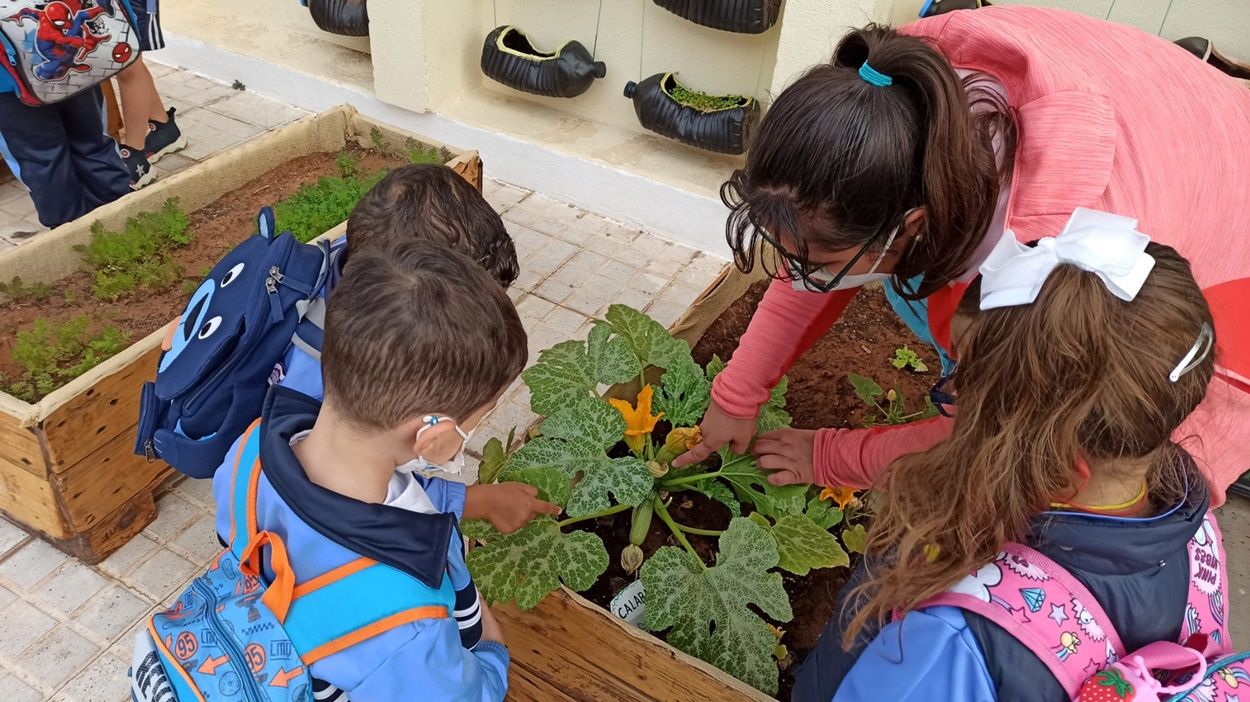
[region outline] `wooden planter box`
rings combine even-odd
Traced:
[[[578,702],[606,700],[617,702],[685,701],[712,702],[764,702],[774,699],[707,663],[679,651],[644,630],[627,623],[563,586],[527,613],[510,604],[493,609],[503,629],[511,655],[509,700],[516,702]],[[753,274],[744,274],[731,266],[712,283],[670,328],[674,335],[694,346],[715,319],[765,275],[758,266]]]
[[[154,376],[164,330],[154,330],[149,336],[33,405],[0,392],[0,512],[68,553],[91,565],[103,559],[148,525],[156,514],[153,491],[173,470],[161,461],[151,462],[132,454],[141,383]],[[313,153],[339,150],[351,142],[370,147],[374,128],[390,143],[400,145],[412,138],[428,147],[445,146],[370,120],[345,105],[299,121],[159,182],[0,255],[0,281],[19,275],[26,282],[54,282],[78,269],[81,259],[73,247],[89,241],[91,224],[98,221],[115,230],[136,212],[157,210],[167,198],[177,197],[188,213],[204,206],[284,162]],[[455,157],[448,164],[481,190],[481,164],[476,152],[451,151]],[[326,234],[337,235],[343,225]]]

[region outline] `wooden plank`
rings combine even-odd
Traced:
[[[48,448],[52,473],[61,473],[86,459],[102,447],[124,433],[128,442],[132,444],[139,411],[140,391],[143,382],[155,378],[155,371],[161,351],[158,343],[152,343],[145,353],[112,373],[99,379],[84,391],[69,398],[51,411],[42,422]]]
[[[451,168],[480,192],[483,190],[482,163],[479,155],[475,150],[461,155],[448,162],[446,165]]]
[[[77,532],[90,530],[103,522],[106,517],[141,493],[150,492],[157,483],[173,471],[168,465],[160,461],[148,462],[144,457],[134,456],[133,451],[133,424],[85,458],[62,473],[53,475],[52,480],[64,508],[66,519],[71,530]]]
[[[697,659],[685,655],[659,640],[620,621],[574,594],[559,589],[528,613],[509,605],[494,608],[511,653],[513,666],[525,683],[508,698],[537,702],[553,699],[625,701],[673,700],[758,701],[771,699]]]
[[[0,463],[6,463],[22,469],[34,476],[44,478],[47,474],[47,467],[38,438],[34,430],[24,426],[19,418],[0,411]]]
[[[7,461],[0,462],[0,510],[21,524],[33,529],[39,530],[52,537],[64,537],[69,533],[58,508],[56,496],[46,477],[39,477]]]
[[[129,501],[110,514],[90,530],[72,534],[65,538],[51,540],[54,546],[89,565],[97,564],[137,535],[155,518],[156,510],[153,492],[147,491],[136,495]]]

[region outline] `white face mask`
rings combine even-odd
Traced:
[[[438,464],[429,461],[420,456],[413,460],[398,467],[397,470],[409,472],[426,471],[442,471],[454,475],[459,475],[463,472],[465,465],[465,453],[467,446],[473,435],[473,431],[466,432],[453,422],[454,429],[460,436],[462,440],[462,445],[453,457],[444,463]],[[442,422],[452,422],[450,418],[430,415],[423,418],[424,425],[418,431],[415,437],[419,438],[424,432]]]
[[[875,273],[886,256],[892,243],[901,229],[901,225],[891,232],[881,252],[871,267],[866,273],[858,274],[847,274],[843,276],[836,286],[823,291],[816,291],[809,287],[801,277],[795,277],[792,283],[794,289],[803,292],[829,292],[859,288],[871,282],[883,281],[891,277],[891,273]],[[834,280],[838,274],[822,268],[807,274],[806,278],[818,284],[826,284]]]

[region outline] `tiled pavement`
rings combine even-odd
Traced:
[[[154,76],[166,107],[176,107],[177,123],[190,142],[185,150],[164,157],[153,167],[159,178],[173,174],[226,149],[308,114],[302,110],[215,82],[186,71],[177,70],[149,61],[148,65]],[[0,250],[24,243],[45,229],[37,222],[34,207],[25,189],[0,165],[0,245]]]
[[[171,600],[219,549],[213,531],[211,487],[208,481],[176,480],[167,485],[158,499],[158,517],[146,530],[98,566],[87,567],[0,519],[0,701],[66,700],[112,702],[128,699],[127,674],[133,636],[144,616]],[[528,191],[488,180],[484,195],[501,214],[515,242],[523,273],[511,292],[530,337],[530,362],[543,349],[565,339],[585,337],[592,318],[604,314],[609,303],[622,302],[643,309],[666,325],[672,322],[726,265],[723,261]],[[179,108],[179,121],[192,143],[185,153],[159,165],[181,168],[303,114],[298,111],[187,73],[158,69],[161,87],[170,103]],[[487,438],[506,435],[513,426],[522,432],[533,420],[525,387],[516,384],[476,433],[469,450],[476,455]],[[0,209],[20,206],[12,197]],[[13,191],[0,185],[0,200]]]

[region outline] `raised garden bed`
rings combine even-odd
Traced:
[[[501,471],[506,479],[529,481],[565,506],[564,524],[532,526],[510,537],[478,532],[485,545],[469,556],[485,597],[536,606],[527,612],[510,603],[497,609],[513,652],[513,700],[769,699],[768,695],[679,650],[700,654],[767,692],[788,700],[792,671],[816,643],[862,539],[867,514],[853,503],[838,511],[813,488],[772,491],[757,483],[750,460],[724,455],[698,471],[665,473],[649,484],[650,473],[628,480],[604,478],[604,471],[638,471],[635,461],[663,463],[662,449],[669,426],[665,418],[656,421],[651,445],[638,460],[622,442],[598,449],[613,440],[597,428],[611,417],[592,403],[580,408],[573,424],[551,409],[553,380],[582,372],[602,383],[627,371],[610,371],[611,344],[618,338],[647,357],[672,364],[662,377],[654,368],[645,377],[655,390],[651,411],[639,413],[636,422],[661,411],[680,416],[683,397],[698,406],[701,383],[679,383],[688,390],[673,397],[679,381],[667,377],[686,362],[676,360],[646,323],[619,310],[611,314],[601,339],[592,338],[578,361],[577,344],[556,347],[544,370],[525,375],[533,396],[552,417],[530,431],[537,438],[506,456],[502,444],[489,445],[482,467],[484,480]],[[796,427],[857,426],[885,414],[865,404],[847,378],[848,371],[873,377],[918,411],[937,373],[936,361],[895,318],[879,290],[863,293],[834,329],[790,369],[785,403],[790,419],[775,404],[761,428],[789,424]],[[763,293],[765,282],[730,271],[710,287],[670,331],[694,348],[693,359],[702,367],[730,355]],[[676,648],[602,609],[640,574],[651,601],[640,624],[676,644]],[[629,494],[633,480],[662,493],[649,527],[630,532],[637,523]],[[896,351],[909,344],[927,369],[895,368]],[[613,385],[607,397],[637,401],[639,382]],[[731,583],[709,598],[716,569]],[[723,607],[712,625],[692,613]],[[578,390],[557,400],[565,407],[585,401]],[[781,630],[780,644],[764,634],[766,624]],[[722,483],[727,489],[692,491],[684,488]],[[691,477],[698,473],[721,472],[714,481]],[[781,533],[800,526],[805,538]],[[725,505],[725,497],[744,506],[735,511]],[[580,477],[569,491],[565,481],[570,474]],[[641,551],[626,557],[630,544],[640,545]],[[670,520],[685,537],[676,539]],[[688,411],[677,424],[691,424]]]
[[[0,391],[0,512],[87,563],[98,562],[144,528],[156,514],[152,491],[170,471],[167,465],[132,455],[140,385],[154,375],[164,328],[185,304],[184,283],[196,281],[228,249],[255,231],[255,214],[262,205],[279,203],[279,221],[310,238],[341,231],[342,212],[381,169],[413,160],[445,162],[481,188],[480,160],[474,152],[462,153],[366,119],[349,107],[340,107],[298,122],[166,179],[0,256],[0,368],[2,385],[23,397]],[[125,250],[139,240],[147,243],[139,251]],[[59,358],[37,352],[58,349]]]

